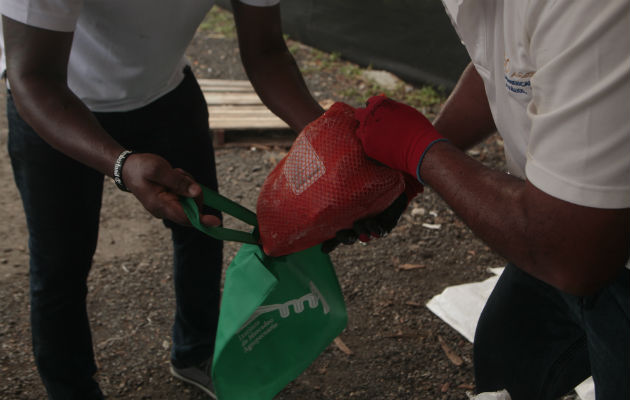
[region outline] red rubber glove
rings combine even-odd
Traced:
[[[360,122],[356,133],[362,144],[367,155],[372,158],[390,167],[407,173],[415,177],[424,184],[419,175],[420,164],[426,152],[434,143],[448,140],[437,132],[428,119],[414,108],[390,99],[383,95],[370,97],[367,107],[355,109],[355,118]]]

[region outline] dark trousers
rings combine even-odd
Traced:
[[[22,198],[29,232],[31,317],[33,349],[38,370],[51,399],[99,399],[102,395],[93,377],[96,370],[93,355],[91,334],[86,309],[87,279],[97,242],[103,182],[101,174],[63,155],[46,144],[18,115],[10,93],[7,100],[9,128],[9,149],[15,180]],[[95,113],[102,126],[124,147],[140,152],[149,152],[161,155],[173,165],[191,173],[197,181],[211,188],[217,188],[214,154],[209,129],[206,103],[191,71],[187,68],[185,80],[173,91],[143,108],[127,112]],[[173,335],[172,362],[180,367],[198,363],[211,357],[218,318],[219,295],[222,261],[222,242],[212,239],[196,230],[165,221],[165,225],[171,229],[174,252],[174,279],[176,307]]]
[[[629,400],[630,315],[629,311],[630,271],[626,269],[621,270],[616,280],[592,296],[579,297],[566,294],[534,278],[512,265],[508,265],[500,278],[481,315],[476,332],[474,346],[474,359],[477,390],[483,392],[507,389],[513,400],[537,400],[556,399],[567,393],[589,376],[593,375],[597,400]]]

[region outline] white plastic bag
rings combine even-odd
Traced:
[[[478,394],[473,396],[469,395],[469,399],[472,400],[511,400],[511,398],[507,390],[501,390],[503,391],[493,392],[487,392]]]

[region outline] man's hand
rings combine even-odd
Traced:
[[[357,130],[357,135],[361,141],[368,156],[390,167],[407,173],[419,179],[418,168],[427,149],[437,141],[447,140],[438,133],[426,117],[412,107],[395,101],[382,95],[369,98],[367,107],[357,109],[355,115],[360,124]]]
[[[182,225],[191,225],[179,201],[180,196],[194,198],[198,205],[202,205],[202,189],[188,173],[178,168],[173,169],[168,162],[158,155],[147,153],[131,154],[123,166],[123,180],[128,189],[134,194],[145,208],[153,215],[158,218],[167,219]],[[201,223],[207,226],[219,226],[222,222],[215,216],[205,214],[200,217]]]

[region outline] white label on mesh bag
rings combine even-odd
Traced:
[[[287,180],[294,194],[299,195],[307,189],[325,173],[325,167],[310,143],[304,136],[299,136],[294,143],[292,148],[284,164],[283,173]]]

